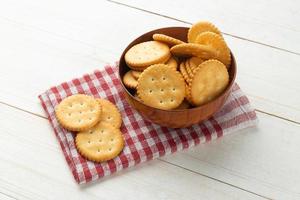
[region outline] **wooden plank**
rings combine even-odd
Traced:
[[[183,2],[179,0],[169,0],[156,2],[150,1],[118,0],[114,0],[110,2],[118,2],[162,15],[188,22],[193,23],[200,20],[207,20],[216,23],[224,33],[249,40],[268,45],[278,48],[287,50],[300,55],[300,45],[298,45],[300,41],[300,30],[299,26],[300,16],[299,10],[300,2],[296,0],[289,0],[285,1],[275,0],[264,2],[258,0],[248,1],[226,1],[214,0],[206,1],[192,0],[187,2]]]
[[[49,54],[49,52],[55,52],[56,49],[63,49],[61,53],[64,58],[62,60],[54,64],[59,64],[61,62],[69,62],[70,60],[75,59],[78,57],[82,58],[83,60],[85,60],[86,56],[94,55],[96,54],[96,59],[98,59],[98,55],[92,51],[97,51],[97,53],[104,53],[105,54],[107,51],[101,51],[101,45],[103,44],[97,44],[97,46],[94,49],[93,46],[89,43],[87,44],[88,47],[91,47],[91,51],[87,50],[87,53],[84,53],[85,51],[81,51],[81,48],[84,48],[86,43],[81,41],[82,38],[86,39],[86,38],[90,39],[90,37],[84,37],[85,36],[85,32],[75,32],[79,26],[75,26],[70,25],[71,27],[65,25],[69,23],[63,23],[63,25],[56,27],[59,31],[64,33],[65,30],[58,29],[64,27],[70,28],[70,31],[66,33],[72,36],[71,39],[68,39],[67,36],[64,35],[58,35],[57,34],[53,36],[54,33],[56,33],[55,31],[54,33],[50,33],[44,30],[37,29],[39,28],[39,26],[33,27],[26,25],[23,27],[26,30],[30,29],[29,33],[27,33],[27,35],[30,35],[29,38],[33,38],[33,41],[35,41],[34,38],[38,35],[41,36],[45,36],[45,38],[40,41],[38,39],[37,46],[42,46],[42,47],[31,47],[36,50],[36,52],[42,52],[41,54],[32,54],[32,55],[38,55],[36,57],[33,56],[29,58],[30,62],[35,59],[39,59],[39,57],[42,55],[43,51],[40,51],[38,49],[45,48],[46,52],[44,56]],[[153,28],[159,25],[159,23],[164,23],[164,25],[172,23],[172,21],[169,20],[164,21],[161,18],[149,15],[145,15],[138,12],[137,13],[132,13],[132,11],[130,12],[124,11],[128,9],[118,8],[116,6],[106,7],[106,4],[105,5],[106,8],[109,8],[107,10],[109,10],[110,12],[120,14],[120,18],[124,18],[128,16],[130,24],[126,24],[124,26],[120,25],[119,30],[118,27],[115,26],[117,20],[113,21],[115,23],[111,25],[105,25],[105,27],[108,29],[104,31],[108,31],[113,39],[116,41],[110,40],[110,42],[113,42],[110,45],[116,48],[115,53],[116,57],[121,50],[122,46],[129,42],[131,39],[134,38],[135,36],[145,31],[147,29],[148,25],[143,25],[144,23],[139,23],[143,21],[146,21],[151,23],[151,28]],[[6,96],[6,94],[13,94],[11,96],[15,96],[17,100],[18,97],[22,97],[25,99],[28,97],[29,101],[34,102],[37,104],[33,106],[28,106],[29,107],[37,106],[38,103],[37,103],[37,99],[35,99],[34,93],[27,92],[27,88],[29,84],[30,87],[33,87],[32,89],[33,92],[37,93],[37,86],[34,85],[38,85],[36,83],[45,84],[47,88],[50,83],[46,81],[48,81],[49,75],[53,70],[50,69],[52,66],[44,67],[48,69],[47,75],[41,76],[39,71],[40,64],[44,62],[41,62],[41,60],[36,60],[36,63],[31,65],[25,65],[26,66],[31,66],[31,67],[27,68],[28,71],[30,71],[33,75],[34,73],[39,73],[37,77],[40,77],[40,79],[34,82],[31,80],[26,79],[22,79],[24,77],[24,74],[27,74],[28,72],[25,70],[24,71],[21,70],[20,72],[23,76],[18,76],[20,78],[21,81],[19,82],[19,79],[12,79],[14,74],[12,73],[4,77],[9,77],[1,80],[5,80],[0,84],[3,85],[12,82],[11,79],[18,83],[15,85],[9,86],[14,89],[12,90],[9,88],[8,91],[1,93],[1,98],[4,98],[2,96]],[[288,54],[285,54],[280,51],[270,50],[267,48],[260,48],[253,47],[253,48],[249,47],[248,51],[245,51],[242,56],[247,57],[249,52],[257,52],[257,54],[261,54],[262,52],[264,53],[267,52],[267,56],[263,62],[264,64],[261,64],[260,67],[262,66],[264,67],[265,65],[270,64],[268,62],[273,58],[272,56],[278,56],[278,59],[280,59],[280,63],[278,64],[274,61],[272,64],[274,66],[274,69],[271,69],[273,74],[269,75],[273,77],[278,77],[281,76],[281,73],[284,73],[284,70],[282,66],[292,66],[292,68],[290,69],[295,70],[293,71],[295,75],[297,73],[297,68],[295,68],[293,66],[295,64],[295,66],[299,63],[296,57],[293,57]],[[280,93],[281,90],[278,90],[274,87],[273,88],[268,85],[277,84],[273,79],[269,84],[264,84],[267,83],[263,81],[259,83],[263,83],[263,84],[258,84],[258,86],[256,84],[255,87],[252,88],[255,95],[256,94],[256,90],[260,90],[261,93],[264,93],[265,90],[261,90],[261,88],[258,86],[265,86],[266,85],[266,91],[267,89],[271,88],[271,91]],[[7,63],[16,62],[16,66],[19,66],[19,68],[13,68],[18,71],[20,68],[23,67],[24,65],[20,65],[23,64],[15,58],[19,58],[19,54],[16,54],[10,57],[10,59],[4,60],[1,66],[7,65]],[[248,64],[244,64],[245,69],[253,69],[253,72],[260,72],[259,68],[254,68],[257,67],[255,65],[253,66],[253,62],[254,64],[257,64],[254,62],[256,60],[251,58],[246,59]],[[278,125],[278,129],[271,129],[276,132],[277,138],[279,133],[282,133],[283,131],[284,137],[285,135],[291,135],[285,132],[289,132],[289,126],[281,126],[282,124],[280,123],[280,126]],[[101,31],[94,27],[94,29],[92,27],[93,24],[99,20],[99,17],[90,21],[90,23],[87,27],[91,29],[85,29],[91,31],[93,34],[98,35],[100,32],[103,32],[102,28]],[[294,134],[292,134],[292,138],[286,142],[287,144],[282,144],[279,142],[273,144],[286,145],[284,146],[285,148],[289,148],[287,146],[292,145],[292,149],[296,149],[295,144],[293,143]],[[69,67],[66,70],[58,68],[59,71],[62,71],[63,76],[67,75],[72,77],[76,75],[75,73],[73,74],[73,69],[71,71]],[[250,75],[248,82],[252,83],[260,79],[263,80],[263,76],[260,75],[263,74],[262,71],[261,74],[258,73],[257,77],[254,76],[254,73],[253,74],[252,77]],[[76,50],[75,53],[78,53],[83,56],[73,55],[68,57],[64,55],[73,49],[72,45],[75,45],[74,49],[78,50],[78,52]],[[245,156],[248,159],[248,152],[242,151],[244,153],[240,155],[237,155],[241,157],[238,157],[232,160],[241,160],[244,161]],[[49,41],[48,45],[41,45],[41,43],[47,42],[49,38],[57,38],[63,42],[57,42],[56,43],[50,40]],[[245,142],[242,141],[247,141],[248,138],[241,138],[237,139],[236,144],[242,143],[245,144]],[[49,21],[47,21],[46,25],[52,25],[55,28],[55,26],[57,21],[51,21],[51,19],[48,19]],[[27,53],[26,50],[29,51],[29,53],[25,55],[31,55],[31,48],[23,48],[22,51],[19,51],[23,53]],[[242,50],[245,47],[252,46],[246,42],[245,43],[240,43],[240,46]],[[265,171],[269,170],[270,168],[266,169],[263,164],[258,167],[262,167],[257,169],[257,171],[262,170],[265,173]],[[51,58],[47,58],[47,62],[53,62],[51,59],[57,59],[59,53],[57,55],[51,56]],[[15,44],[12,47],[11,52],[13,52],[18,49],[20,44]],[[272,144],[273,141],[271,142],[268,140],[265,137],[261,144],[261,145],[267,144],[269,142]],[[107,13],[106,15],[105,12],[100,14],[103,16],[103,18],[109,18],[111,13]],[[269,194],[270,191],[273,191],[271,189],[265,189],[265,186],[262,187],[263,192]],[[45,132],[44,129],[42,129],[38,131],[39,134],[36,134],[36,137],[33,138],[39,138],[40,135],[38,135]],[[248,188],[249,186],[247,185],[249,182],[239,182],[243,187]],[[125,38],[115,39],[119,37],[121,30],[124,31],[121,33],[124,33],[126,37],[123,36]],[[293,88],[292,91],[286,94],[299,94],[294,92],[297,92],[297,88]],[[259,134],[269,131],[269,128],[260,129],[261,132],[259,132]],[[228,148],[230,150],[231,146],[223,145],[220,151],[224,151],[224,148]],[[288,104],[282,103],[284,108],[281,110],[284,113],[284,111],[289,111],[289,110],[285,110]],[[31,130],[33,130],[36,128],[36,123],[33,124],[32,129],[27,129],[27,132],[31,132]],[[288,82],[283,83],[289,85],[290,83],[293,83],[293,80],[296,83],[293,77],[292,80],[286,80]],[[6,35],[7,37],[4,37],[3,42],[5,40],[9,41],[9,43],[14,44],[11,41],[6,39],[12,39]],[[20,37],[22,38],[22,33],[24,33],[21,31],[20,34],[14,36],[13,39]],[[7,68],[3,69],[3,73],[1,72],[1,75],[7,75]],[[292,63],[293,65],[285,64],[285,65],[281,65],[285,63],[283,61],[290,62],[291,59],[293,62]],[[268,101],[271,102],[273,97],[272,96],[268,97],[267,100],[265,101],[267,105]],[[60,82],[66,80],[66,77],[60,77],[58,81]],[[71,18],[75,20],[71,20],[71,24],[76,24],[75,15],[73,16],[74,18]],[[4,128],[9,130],[13,130],[10,132],[10,134],[15,131],[5,125]],[[270,108],[274,109],[278,105],[278,102],[275,103],[274,106],[270,106]],[[48,178],[40,179],[38,177],[34,178],[37,182],[41,180],[44,180]],[[8,21],[7,20],[4,21],[10,25],[16,22]],[[266,153],[270,153],[272,155],[273,149],[270,148]],[[87,71],[86,69],[79,69],[84,71],[81,71],[77,73],[80,74]],[[258,158],[262,160],[259,160],[259,163],[263,163],[265,155],[263,158]],[[20,40],[22,45],[28,39],[26,38],[24,40]],[[256,178],[260,180],[259,178],[260,174],[254,175],[257,176],[254,178],[252,177],[251,178],[254,179]],[[4,141],[13,140],[13,138],[5,138]],[[60,16],[62,19],[69,19],[70,16],[64,17]],[[16,26],[18,31],[19,30],[20,24],[18,22]],[[209,154],[204,154],[204,156],[207,156],[208,159],[210,156],[214,156]],[[134,19],[138,18],[140,21],[134,23]],[[272,121],[268,123],[268,126],[273,126]],[[102,42],[104,41],[103,39],[97,38],[98,43],[100,40]],[[152,170],[149,170],[149,174],[153,173],[153,168],[151,167]],[[296,190],[292,189],[288,190],[288,193],[291,191],[293,192],[291,194]],[[282,194],[282,192],[279,192],[280,195],[287,195],[289,197],[289,194]],[[243,168],[243,164],[239,163],[239,167]],[[19,151],[14,153],[14,155],[22,151],[20,148]],[[246,172],[242,173],[241,177],[245,176]],[[65,68],[63,66],[68,66],[68,65],[60,65],[61,68]],[[25,157],[31,159],[32,156],[31,154],[29,156]],[[8,30],[16,30],[14,25],[13,28]],[[278,159],[274,161],[275,165],[277,164]],[[84,15],[82,13],[78,12],[78,16],[80,17],[80,14]],[[21,141],[18,143],[20,146],[23,144]],[[68,171],[66,167],[64,168],[64,172]],[[90,59],[88,58],[88,61],[83,61],[83,62],[90,62]],[[275,181],[276,182],[275,185],[279,179],[277,177]],[[26,185],[27,182],[22,182],[23,185]],[[155,23],[155,21],[160,21],[161,20],[162,22]],[[282,70],[276,71],[278,67]],[[32,123],[31,121],[26,121],[29,124]],[[28,170],[22,171],[26,174]],[[237,174],[234,174],[235,176],[239,176],[238,171]],[[276,175],[282,175],[280,173],[275,173]],[[74,64],[80,61],[75,60]],[[265,96],[262,97],[258,96],[258,98],[265,98]],[[283,97],[283,102],[285,102],[286,99]],[[31,151],[40,150],[40,149],[34,149]],[[11,31],[7,33],[14,33],[14,31]],[[248,78],[247,74],[244,76],[247,79]],[[281,134],[279,136],[282,139],[283,136]],[[30,41],[28,44],[31,45],[32,41]],[[58,166],[59,169],[63,168],[61,166]],[[290,74],[284,74],[289,75],[284,77],[289,77]],[[246,84],[246,86],[242,85],[244,87],[248,86],[248,83]],[[295,95],[295,98],[297,99],[298,97],[297,95]],[[15,118],[10,121],[16,121]],[[23,127],[24,125],[20,124],[20,127]],[[8,151],[6,149],[2,149],[3,151]],[[53,9],[53,7],[49,6],[50,9]],[[76,36],[76,34],[78,34],[77,38],[73,36]],[[50,45],[54,43],[54,47]],[[20,104],[20,101],[23,99],[19,100],[19,102],[16,102]],[[9,48],[9,45],[4,45]],[[248,135],[251,135],[252,133],[248,133]],[[216,174],[219,169],[215,171]],[[275,170],[271,168],[270,171]],[[157,176],[160,176],[161,174],[157,174]],[[102,55],[104,58],[107,58],[105,56]],[[234,163],[231,159],[233,166]],[[15,163],[12,164],[13,166],[15,166]],[[132,180],[131,178],[130,181],[136,180],[135,179]],[[238,40],[234,39],[234,41],[238,41]],[[27,58],[27,56],[24,56],[24,58]],[[22,94],[18,93],[22,91]],[[297,106],[297,104],[291,106]],[[295,112],[291,112],[293,115]],[[297,170],[295,174],[299,172]],[[159,181],[162,181],[162,179],[159,179]],[[121,183],[119,187],[122,187]],[[295,187],[299,186],[295,184]],[[276,186],[274,190],[278,188]],[[76,48],[77,44],[79,47]],[[22,162],[25,163],[24,159]],[[92,31],[96,29],[97,31]],[[259,57],[259,61],[260,59],[263,59]],[[248,93],[249,89],[246,91]],[[272,95],[272,94],[267,94],[267,95]],[[290,111],[292,111],[293,109],[290,109]],[[45,124],[43,124],[42,126],[45,126]],[[257,160],[254,160],[255,162],[257,162]],[[7,168],[10,168],[10,166],[8,166]],[[159,168],[157,170],[162,170]],[[29,189],[27,191],[32,191]],[[47,7],[47,4],[44,5]],[[122,41],[122,44],[119,41]],[[54,141],[51,142],[51,145]],[[202,172],[202,169],[199,172]],[[10,172],[11,175],[13,172]],[[28,177],[31,178],[31,175]],[[44,69],[40,69],[40,70],[44,70]],[[29,104],[23,103],[27,105]],[[259,117],[262,118],[261,115]],[[290,131],[291,133],[293,133],[292,131]],[[269,139],[270,135],[269,135],[268,139]],[[258,147],[254,145],[254,147]],[[14,149],[12,147],[10,149]],[[231,153],[230,151],[226,151]],[[268,168],[270,164],[268,164]],[[287,178],[285,176],[282,177]],[[278,172],[277,170],[274,171]],[[138,175],[136,176],[137,179]],[[249,188],[254,187],[252,186]],[[34,34],[31,36],[31,34]],[[107,46],[110,46],[106,44]],[[3,50],[3,52],[6,52]],[[251,62],[249,61],[251,59]],[[242,61],[244,63],[244,60]],[[39,63],[38,65],[36,63]],[[297,86],[297,84],[294,85]],[[23,138],[23,140],[26,140]],[[299,141],[296,139],[296,141]],[[290,182],[287,183],[290,184]],[[51,184],[48,184],[47,186]],[[6,27],[6,26],[1,27]],[[38,167],[43,167],[43,166]],[[226,38],[228,40],[228,38]],[[293,84],[291,84],[293,86]],[[272,103],[270,103],[272,105]],[[21,133],[19,135],[21,135]],[[231,165],[229,165],[231,167]]]
[[[110,3],[101,1],[92,1],[88,3],[74,3],[70,11],[68,1],[60,1],[58,10],[56,1],[51,1],[46,3],[33,0],[16,4],[8,4],[3,15],[9,11],[18,10],[9,14],[12,19],[0,18],[2,30],[0,40],[1,44],[0,51],[3,57],[0,61],[0,66],[10,66],[0,68],[0,85],[9,85],[9,87],[0,87],[1,101],[44,116],[36,96],[51,86],[102,67],[104,62],[111,62],[116,61],[124,48],[132,39],[145,32],[152,29],[165,26],[185,26],[189,25],[151,14]],[[228,36],[224,36],[235,55],[238,63],[238,74],[237,81],[249,96],[254,106],[258,109],[300,123],[300,117],[300,81],[297,76],[300,72],[300,60],[299,56]],[[120,19],[126,19],[128,23],[120,23]],[[113,17],[112,13],[118,13],[118,17]],[[89,9],[91,14],[85,14]],[[98,12],[99,8],[105,8]],[[1,5],[0,10],[5,8]]]
[[[188,151],[175,154],[177,155],[167,157],[163,160],[217,179],[235,185],[248,191],[254,191],[259,194],[272,199],[300,199],[300,151],[299,147],[300,139],[299,130],[300,132],[300,126],[293,123],[263,114],[257,113],[260,120],[257,129],[251,129],[242,131],[236,134],[226,136],[222,139],[212,142],[206,145],[201,145]]]
[[[2,193],[0,193],[0,199],[3,200],[13,200],[16,198],[14,198]]]
[[[50,126],[46,120],[35,116],[0,104],[0,191],[8,194],[18,199],[128,199],[232,199],[265,199],[256,195],[183,169],[159,160],[149,162],[122,172],[85,186],[77,186],[65,161],[62,153]]]
[[[55,85],[65,80],[69,80],[77,76],[80,76],[85,73],[90,72],[105,64],[103,60],[96,58],[94,54],[95,50],[93,47],[58,37],[52,35],[44,32],[33,31],[2,20],[0,20],[3,29],[1,31],[1,41],[2,45],[0,48],[1,59],[0,64],[0,69],[1,73],[0,77],[2,86],[0,90],[0,101],[7,102],[11,104],[35,113],[42,114],[43,111],[37,98],[39,94],[51,85]]]
[[[295,66],[300,66],[300,58],[299,56],[273,49],[257,44],[250,44],[246,41],[240,40],[230,37],[225,37],[226,40],[236,58],[238,71],[237,80],[242,89],[249,96],[254,107],[260,110],[298,122],[300,122],[300,97],[300,79],[296,76],[300,72],[300,68]]]
[[[123,24],[123,29],[116,29],[115,24],[118,24],[119,18],[112,18],[115,20],[109,22],[105,20],[111,16],[108,10],[113,10],[116,6],[106,2],[95,2],[92,4],[76,5],[75,3],[73,9],[69,16],[57,16],[57,3],[65,9],[68,5],[68,1],[53,1],[36,5],[30,5],[35,1],[18,4],[5,3],[7,9],[3,9],[4,6],[0,6],[1,14],[11,11],[18,19],[27,20],[17,22],[13,20],[5,18],[0,18],[0,23],[2,27],[0,42],[4,45],[0,47],[0,53],[4,55],[0,62],[0,66],[5,66],[9,65],[9,68],[5,67],[0,67],[0,84],[3,85],[10,83],[9,87],[0,87],[0,102],[8,102],[13,105],[18,107],[40,115],[45,115],[36,96],[51,86],[92,71],[96,69],[101,69],[106,62],[114,63],[127,43],[143,31],[138,27],[134,30],[127,29]],[[95,16],[84,14],[80,11],[86,5]],[[123,8],[117,11],[122,16],[126,16],[129,12]],[[31,20],[46,25],[40,27],[32,24],[28,24]],[[152,27],[148,27],[149,30],[155,28],[155,20],[160,18],[156,18],[151,21]],[[107,7],[102,14],[98,12],[99,7]],[[111,24],[109,27],[101,23],[106,21]],[[162,21],[160,26],[167,26],[166,21]],[[130,21],[133,22],[136,16],[131,15]],[[131,39],[122,40],[122,35]],[[66,13],[62,9],[59,14]],[[87,15],[91,17],[86,19]],[[99,24],[103,25],[101,29]]]

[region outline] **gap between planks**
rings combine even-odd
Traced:
[[[159,160],[175,166],[189,171],[194,173],[214,180],[228,185],[242,190],[256,195],[267,199],[271,199],[270,198],[263,196],[260,195],[244,189],[230,184],[214,178],[208,176],[191,170],[187,168],[179,166],[180,165],[173,164],[163,160],[159,159]],[[47,118],[43,116],[26,110],[9,104],[8,103],[0,102],[2,104],[13,108],[42,118],[47,119]],[[277,117],[283,120],[286,120],[293,123],[300,124],[300,123],[295,121],[284,118],[276,115],[259,110],[256,109],[256,111],[261,113],[275,117]],[[160,16],[168,18],[174,20],[189,24],[191,24],[191,23],[180,20],[170,17],[162,15],[145,10],[133,7],[132,8],[140,10]],[[284,51],[300,55],[300,54],[292,52],[282,49],[265,44],[253,41],[246,39],[243,40],[245,40],[267,46]],[[242,39],[244,39],[237,36],[225,33],[225,35],[228,35],[237,38]],[[106,0],[113,3],[122,4],[120,3],[108,0]],[[78,42],[82,42],[80,41],[74,40],[74,41]],[[127,6],[125,3],[124,6]],[[59,35],[58,35],[58,36],[62,37]]]
[[[34,113],[21,108],[15,106],[4,102],[0,101],[0,104],[10,107],[23,112],[34,115],[35,116],[45,119],[47,119],[47,117]]]
[[[0,198],[2,194],[4,196],[6,197],[4,198],[11,199],[18,200],[18,199],[8,194],[4,193],[0,191]]]
[[[270,113],[257,109],[254,110],[257,112],[258,112],[274,117],[276,117],[283,120],[290,122],[295,124],[300,125],[300,122],[295,121],[287,118],[283,117]]]
[[[0,101],[0,104],[10,107],[15,109],[26,113],[31,114],[44,119],[48,119],[48,118],[39,114],[32,112],[26,110],[10,104],[8,103],[7,103]],[[270,115],[269,116],[278,118],[282,120],[289,121],[287,122],[293,123],[299,125],[300,125],[300,122],[295,121],[287,118],[283,117],[267,112],[257,109],[255,109],[255,111],[266,115]]]
[[[268,200],[272,198],[256,193],[251,191],[240,187],[215,178],[209,176],[187,168],[167,161],[162,159],[158,158],[158,160],[176,167],[179,168],[186,170],[190,172],[210,179],[227,185],[238,189],[252,194],[262,198],[268,199]],[[47,117],[25,110],[9,104],[8,103],[0,102],[0,104],[1,104],[26,113],[29,114],[42,118],[47,120]],[[300,123],[278,116],[262,111],[256,109],[256,111],[272,117],[276,117],[282,120],[284,120],[300,125]]]
[[[157,159],[159,160],[166,163],[170,164],[174,166],[188,171],[195,174],[208,178],[221,183],[224,184],[228,185],[229,186],[234,187],[241,190],[252,194],[260,197],[263,198],[270,200],[272,200],[271,198],[258,194],[249,190],[244,189],[240,187],[234,185],[223,181],[206,175],[192,170],[182,166],[169,162],[160,158]]]
[[[247,190],[229,183],[226,182],[209,176],[187,168],[176,164],[174,163],[169,162],[165,160],[158,158],[159,161],[163,162],[176,167],[179,168],[186,170],[190,172],[210,179],[227,185],[238,189],[252,194],[257,196],[263,198],[270,200],[271,198],[258,194],[249,190]],[[46,119],[48,118],[43,116],[17,107],[0,101],[0,105],[1,104],[26,113],[29,114],[34,115],[34,116],[42,118],[48,120]],[[267,113],[263,112],[262,113],[269,115]],[[3,194],[9,197],[11,197],[6,194]],[[271,113],[271,116],[275,117],[277,116],[273,116]],[[281,119],[283,118],[278,117]],[[258,112],[260,112],[259,110]]]
[[[3,17],[0,17],[1,18],[5,20],[18,25],[25,26],[29,28],[52,34],[58,37],[66,39],[86,45],[92,48],[97,48],[91,44],[85,42],[80,40],[71,39],[60,34],[54,33],[43,29],[36,26],[28,25]],[[165,15],[161,15],[161,14],[150,11],[133,6],[111,0],[106,0],[108,3],[115,4],[133,9],[138,10],[152,14],[169,19],[188,24],[192,24],[189,22],[178,19]],[[232,37],[247,41],[257,44],[280,50],[286,52],[294,54],[300,55],[300,53],[291,52],[287,50],[258,42],[254,41],[244,38],[226,33],[225,34],[227,35],[231,37]],[[299,125],[300,123],[294,120],[274,114],[260,110],[256,109],[257,112],[259,112],[288,121]],[[18,107],[15,107],[16,109],[22,110],[25,112],[27,112],[40,117],[45,118],[43,115],[37,114],[23,109]],[[4,102],[0,102],[0,103],[11,106],[13,108],[14,106]],[[91,57],[88,58],[95,59],[97,58]]]
[[[165,15],[151,11],[147,10],[134,6],[119,2],[111,0],[106,0],[107,2],[123,6],[133,9],[145,12],[165,18],[190,25],[194,24],[193,23],[175,18],[167,15]],[[271,45],[267,44],[257,41],[234,35],[229,33],[221,32],[225,35],[235,38],[253,43],[260,44],[258,45],[266,46],[270,48],[282,51],[296,55],[300,56],[300,53],[292,51],[286,49]]]
[[[48,33],[53,34],[58,37],[66,39],[83,44],[92,48],[95,48],[95,46],[80,40],[71,39],[59,34],[51,32],[48,31],[35,26],[30,25],[26,25],[22,23],[3,17],[0,17],[3,19],[12,23],[19,25],[24,26]],[[165,15],[164,15],[150,11],[133,6],[111,0],[105,0],[110,3],[119,5],[133,9],[138,10],[152,14],[166,18],[191,25],[192,23],[172,17]],[[224,33],[226,35],[243,40],[261,45],[265,46],[282,51],[293,54],[300,55],[300,53],[293,52],[288,50],[277,47],[259,42],[252,40],[233,35],[232,34]],[[300,125],[300,122],[293,120],[274,114],[257,109],[254,109],[258,112],[287,121],[295,124]],[[0,101],[0,104],[2,104],[16,109],[42,118],[47,119],[47,117],[21,108],[4,102]],[[97,58],[91,57],[89,58],[93,59]]]
[[[86,45],[92,48],[96,47],[85,42],[78,40],[71,39],[59,34],[54,33],[37,27],[36,26],[26,25],[23,24],[7,18],[1,17],[3,19],[13,23],[31,28],[37,29],[37,30],[56,35],[57,36],[66,39]],[[192,24],[188,22],[171,17],[163,15],[142,9],[132,6],[117,2],[110,0],[105,0],[107,1],[114,4],[119,4],[126,7],[139,10],[156,15],[164,17],[169,19],[188,24]],[[0,100],[0,104],[2,104],[16,109],[42,118],[47,119],[47,117],[21,108],[5,102],[1,101]],[[257,109],[255,109],[256,111],[270,116],[279,118],[280,119],[288,121],[295,124],[300,125],[300,122],[283,117],[267,112]],[[242,40],[246,40],[250,42],[255,43],[277,49],[283,51],[291,53],[298,55],[300,55],[300,54],[288,51],[280,48],[265,44],[253,41],[229,34],[224,34],[233,37],[238,38]],[[93,59],[97,58],[91,57],[89,58]]]

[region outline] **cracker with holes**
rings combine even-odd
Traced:
[[[124,85],[128,88],[136,89],[135,97],[140,101],[152,107],[166,110],[175,109],[188,109],[190,105],[196,106],[200,106],[210,101],[218,96],[226,87],[229,81],[228,70],[231,64],[231,56],[230,51],[219,29],[211,23],[202,21],[192,25],[187,34],[187,43],[167,35],[160,33],[156,33],[152,35],[153,41],[149,41],[137,44],[130,48],[125,55],[125,61],[129,68],[131,73],[127,72],[123,78]],[[183,92],[172,93],[170,89],[175,85],[175,90],[180,91],[184,88]],[[186,101],[183,101],[183,95]]]
[[[173,109],[179,106],[183,100],[185,96],[185,84],[184,80],[182,76],[179,72],[172,69],[164,64],[157,64],[149,67],[142,73],[138,80],[137,93],[139,98],[147,105],[157,108],[167,110]]]
[[[114,104],[107,100],[103,99],[97,99],[97,100],[101,106],[102,110],[101,118],[100,121],[108,123],[117,128],[120,128],[121,126],[122,120],[121,115],[118,109]]]
[[[170,51],[168,45],[165,44],[157,41],[149,41],[141,43],[135,45],[128,50],[125,55],[125,60],[128,66],[134,70],[141,71],[148,67],[148,66],[159,63],[163,63],[167,61],[170,57],[171,56]]]
[[[108,123],[100,122],[95,126],[85,131],[80,132],[77,134],[75,139],[76,147],[81,155],[87,159],[92,161],[99,162],[106,161],[114,158],[121,152],[124,147],[124,140],[121,133],[119,129]]]
[[[229,75],[226,66],[222,63],[217,60],[210,59],[200,64],[199,68],[194,75],[187,91],[187,97],[194,105],[199,106],[204,104],[210,101],[219,95],[224,91],[227,86],[229,82]]]
[[[93,97],[81,94],[77,94],[68,97],[61,101],[57,106],[55,110],[55,113],[59,123],[68,130],[73,131],[82,131],[91,128],[99,122],[101,115],[101,106]]]

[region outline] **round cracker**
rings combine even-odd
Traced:
[[[191,81],[191,79],[188,74],[185,66],[185,62],[181,62],[179,69],[179,70],[183,77],[186,83],[189,84]]]
[[[193,74],[197,69],[199,65],[203,62],[204,62],[204,60],[198,57],[192,57],[188,59],[188,63],[192,71]]]
[[[137,87],[137,81],[134,77],[131,70],[127,72],[126,73],[123,77],[123,82],[126,87],[134,89]]]
[[[220,61],[226,65],[228,67],[230,66],[231,62],[231,58],[230,51],[225,41],[220,35],[210,32],[204,32],[200,34],[197,37],[195,42],[202,45],[207,45],[213,48],[214,48],[217,53],[214,59],[216,59]]]
[[[184,44],[180,44],[172,47],[170,50],[173,55],[180,57],[189,57],[194,56],[199,57],[204,59],[208,59],[216,57],[216,53],[217,53],[214,48],[210,47],[211,46],[197,44],[193,43],[186,43]]]
[[[192,78],[193,77],[193,73],[191,67],[189,63],[189,59],[187,59],[184,63],[187,74],[189,78]]]
[[[81,155],[89,160],[93,161],[98,162],[106,161],[114,158],[121,152],[124,147],[124,140],[121,131],[110,124],[101,122],[96,125],[88,130],[80,132],[76,135],[75,141],[77,149]]]
[[[100,104],[102,108],[102,112],[100,121],[108,123],[117,128],[120,128],[121,126],[122,120],[121,115],[118,109],[114,104],[107,100],[103,99],[97,99],[98,103]]]
[[[183,44],[184,42],[178,39],[162,34],[154,34],[153,36],[153,40],[162,42],[168,44],[170,46],[178,45],[179,44]]]
[[[200,22],[193,24],[191,28],[189,29],[188,34],[188,42],[191,43],[195,43],[196,41],[197,36],[202,33],[208,31],[215,33],[221,36],[221,32],[219,30],[216,26],[209,22]]]
[[[222,93],[227,86],[229,82],[229,75],[226,66],[222,63],[217,60],[215,60],[211,59],[202,63],[199,68],[194,75],[194,76],[188,90],[188,95],[191,99],[192,103],[197,106],[202,105],[212,100]]]
[[[171,68],[175,70],[177,70],[177,66],[178,66],[176,59],[173,57],[171,57],[165,64]]]
[[[142,72],[141,71],[137,71],[133,70],[131,72],[134,78],[137,80]]]
[[[149,67],[143,72],[138,80],[137,93],[140,99],[146,104],[152,107],[167,110],[173,109],[179,106],[183,100],[185,96],[185,84],[184,80],[182,76],[179,72],[172,69],[164,64],[157,64]]]
[[[88,129],[92,127],[99,122],[101,114],[101,106],[93,97],[82,94],[77,94],[68,97],[61,101],[57,106],[55,110],[55,113],[58,121],[62,126],[68,130],[73,131],[80,131]]]
[[[146,42],[140,43],[135,45],[128,50],[125,55],[125,60],[128,66],[134,69],[140,69],[138,70],[144,69],[150,65],[164,62],[169,59],[171,55],[170,52],[168,45],[165,44],[157,41],[148,41]]]
[[[189,104],[193,105],[191,96],[189,92],[189,85],[186,84],[186,89],[185,93],[186,91],[185,96],[186,94],[185,98]]]
[[[128,66],[131,70],[136,71],[142,72],[148,67],[150,66],[140,67],[138,67]],[[160,62],[154,64],[163,64],[169,61],[169,59],[173,56],[169,56],[171,57],[168,57],[164,60],[163,60]]]

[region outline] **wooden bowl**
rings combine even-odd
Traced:
[[[151,107],[141,102],[138,98],[134,97],[135,91],[125,87],[122,81],[124,74],[131,69],[126,65],[124,57],[126,52],[134,45],[143,42],[153,40],[151,36],[155,33],[160,33],[168,35],[186,42],[187,40],[187,33],[189,28],[185,27],[167,27],[165,28],[157,29],[146,33],[142,35],[129,44],[123,52],[121,57],[119,61],[119,76],[126,98],[130,105],[134,108],[147,120],[165,127],[175,128],[179,128],[188,127],[198,123],[209,118],[221,108],[224,104],[230,93],[231,88],[233,85],[236,75],[236,63],[233,55],[231,52],[231,59],[232,57],[231,65],[229,69],[229,73],[230,81],[226,89],[218,97],[211,101],[201,106],[188,109],[178,110],[164,110],[156,108]]]

